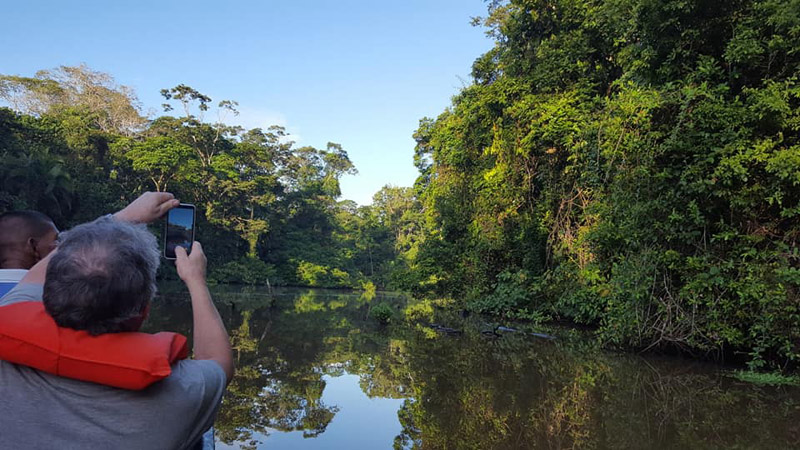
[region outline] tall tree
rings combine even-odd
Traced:
[[[104,132],[114,132],[129,136],[142,129],[146,121],[141,114],[141,107],[137,97],[131,88],[116,84],[115,80],[108,74],[91,70],[85,65],[75,67],[63,66],[56,69],[38,71],[34,77],[25,77],[6,75],[0,75],[0,98],[8,102],[15,110],[25,113],[40,116],[44,114],[57,114],[68,109],[83,109],[91,116],[95,125]]]
[[[130,161],[133,170],[148,177],[156,191],[166,191],[170,182],[179,176],[188,172],[188,166],[193,150],[188,146],[171,137],[161,136],[153,136],[140,141],[128,138],[119,140],[112,145],[112,151],[116,152],[122,157]]]

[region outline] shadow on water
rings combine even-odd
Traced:
[[[513,332],[488,335],[474,318],[443,317],[448,326],[463,332],[455,334],[404,323],[398,313],[387,327],[369,318],[369,309],[380,301],[401,310],[404,297],[381,294],[374,298],[334,291],[280,288],[270,295],[260,288],[213,287],[214,298],[231,335],[238,370],[216,421],[218,448],[423,448],[427,449],[602,448],[794,448],[800,440],[800,389],[793,387],[758,387],[734,380],[718,367],[684,360],[612,354],[598,350],[592,342],[564,332],[557,340],[548,340]],[[191,335],[191,312],[186,294],[179,289],[166,288],[154,304],[148,330],[168,329]],[[358,419],[352,411],[364,408]],[[365,441],[370,434],[379,441]]]

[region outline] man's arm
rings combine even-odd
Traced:
[[[143,223],[148,224],[153,222],[161,217],[171,209],[179,205],[179,201],[175,199],[173,194],[166,192],[145,192],[122,210],[112,215],[117,220],[134,223]]]
[[[231,382],[234,372],[233,356],[229,338],[221,318],[212,300],[206,284],[206,259],[200,243],[195,241],[192,246],[191,254],[187,255],[185,249],[179,246],[176,247],[176,266],[179,275],[186,285],[190,294],[193,312],[193,324],[194,358],[198,360],[213,360],[221,366],[226,375],[227,384]]]

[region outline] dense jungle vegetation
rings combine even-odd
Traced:
[[[482,21],[496,41],[495,47],[473,64],[473,84],[463,89],[439,117],[419,123],[415,160],[422,173],[415,186],[427,220],[424,242],[413,259],[411,274],[439,294],[465,299],[471,309],[510,317],[567,321],[594,326],[607,344],[638,348],[679,348],[699,354],[740,355],[755,369],[766,364],[795,365],[800,354],[800,276],[797,243],[800,231],[800,10],[799,0],[731,1],[671,0],[517,0],[491,3],[489,16]]]
[[[340,177],[357,172],[343,147],[330,142],[325,149],[296,146],[281,127],[248,130],[223,123],[237,113],[235,101],[212,102],[211,98],[184,84],[163,91],[165,113],[178,106],[180,114],[145,118],[134,92],[116,84],[112,77],[83,66],[39,71],[34,77],[0,76],[0,97],[13,107],[0,109],[0,152],[4,161],[0,170],[0,210],[35,209],[49,214],[62,229],[113,212],[146,190],[168,191],[197,206],[199,240],[208,248],[213,281],[230,283],[302,285],[322,287],[361,287],[373,280],[383,287],[394,262],[392,212],[411,193],[409,188],[386,187],[376,194],[374,205],[360,207],[352,201],[338,201]],[[216,113],[216,121],[206,121],[204,115]],[[175,275],[170,267],[164,267],[165,276]]]
[[[353,287],[369,285],[407,290],[427,299],[453,299],[449,304],[510,319],[568,322],[592,326],[607,345],[641,349],[679,349],[701,355],[735,355],[753,367],[795,367],[800,354],[799,266],[800,156],[800,0],[515,0],[489,2],[487,17],[474,19],[496,40],[494,48],[474,61],[471,84],[463,88],[439,117],[421,119],[413,159],[421,173],[413,188],[385,187],[369,207],[339,200],[339,178],[355,170],[344,149],[335,143],[324,149],[295,146],[281,127],[248,130],[225,125],[225,114],[235,114],[236,102],[216,102],[185,84],[163,90],[165,116],[145,117],[133,91],[86,67],[64,67],[30,77],[0,76],[0,95],[12,108],[0,110],[0,209],[33,208],[50,214],[62,228],[114,210],[146,189],[168,190],[199,206],[200,238],[209,249],[215,281]],[[217,111],[217,121],[205,120],[204,113]]]

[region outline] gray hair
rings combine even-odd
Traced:
[[[48,264],[43,296],[44,305],[47,312],[59,326],[88,331],[92,335],[125,331],[135,331],[147,306],[156,293],[155,277],[160,261],[156,239],[144,226],[121,222],[108,218],[77,226],[61,234],[58,248]]]

